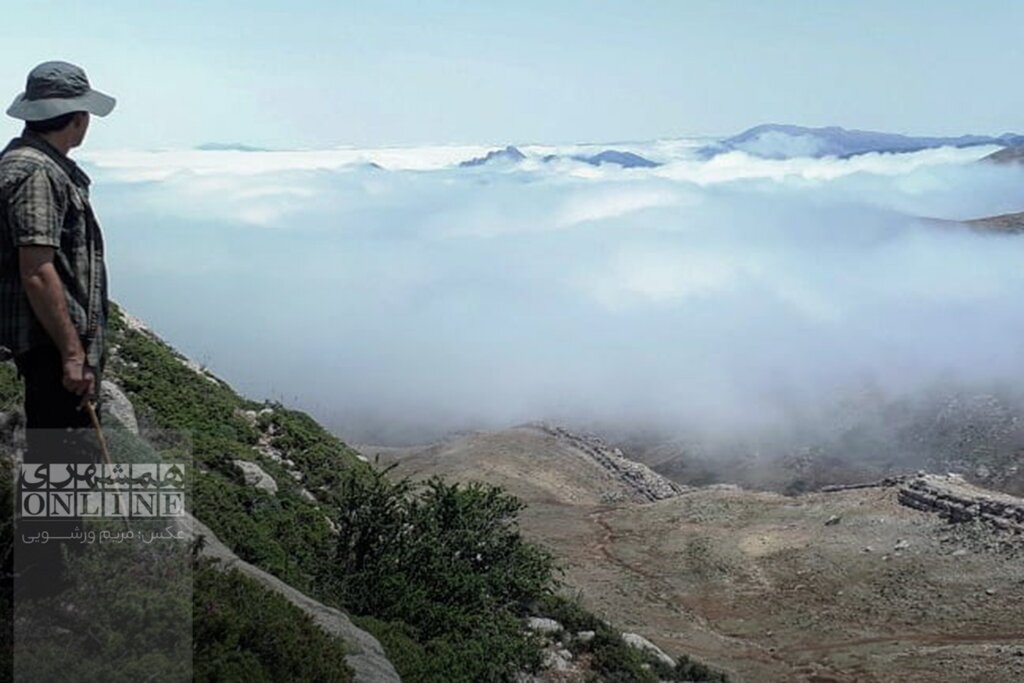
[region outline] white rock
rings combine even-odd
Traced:
[[[562,672],[568,671],[573,668],[570,659],[563,657],[560,651],[547,651],[544,656],[543,667],[548,670]]]
[[[539,633],[552,634],[560,632],[563,628],[561,624],[554,619],[538,617],[530,617],[527,623],[527,627],[531,630]]]
[[[401,683],[401,679],[391,663],[379,641],[369,633],[356,627],[345,613],[335,608],[322,604],[272,575],[240,559],[207,527],[187,513],[184,517],[168,518],[175,520],[175,526],[186,534],[190,540],[199,536],[206,537],[201,550],[202,555],[218,560],[217,566],[223,570],[236,569],[271,591],[279,594],[311,617],[312,621],[329,634],[351,646],[345,660],[353,672],[353,683]]]
[[[139,429],[134,409],[132,403],[118,385],[111,381],[104,379],[101,383],[101,401],[106,410],[132,434],[139,435]]]
[[[197,362],[184,356],[178,356],[178,360],[185,366],[201,377],[215,384],[219,384],[218,380],[207,370]]]
[[[543,679],[537,676],[524,672],[518,672],[514,679],[515,683],[543,683]]]
[[[274,479],[255,463],[249,461],[238,459],[232,461],[243,473],[245,481],[248,485],[254,486],[272,495],[276,494],[278,487]]]
[[[586,643],[591,641],[596,635],[596,631],[581,631],[576,634],[576,638],[582,642]]]
[[[638,634],[632,633],[622,633],[622,637],[625,642],[632,647],[638,650],[647,652],[654,655],[655,657],[669,666],[675,666],[675,661],[650,641]]]
[[[122,316],[127,327],[131,330],[138,332],[153,335],[152,331],[140,320],[123,309],[121,311]]]

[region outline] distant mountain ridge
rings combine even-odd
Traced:
[[[820,158],[829,156],[843,158],[869,153],[905,153],[940,147],[953,147],[962,148],[989,145],[1015,146],[1024,144],[1024,135],[1008,133],[999,136],[967,135],[955,137],[921,137],[874,131],[852,130],[834,126],[817,128],[778,124],[763,124],[700,149],[701,156],[708,158],[737,150],[761,158],[779,160],[800,157]]]
[[[201,151],[231,151],[254,152],[260,152],[273,151],[269,149],[240,143],[207,142],[196,146],[195,149]]]
[[[566,157],[558,154],[549,154],[541,157],[541,161],[546,163],[565,158],[595,166],[599,166],[603,164],[612,164],[627,168],[652,168],[662,165],[632,152],[610,149],[606,149],[596,154],[588,155],[577,154]],[[466,168],[497,164],[516,164],[528,158],[520,149],[513,145],[509,145],[502,149],[491,150],[484,156],[471,159],[459,163],[459,168]]]
[[[517,163],[527,158],[518,148],[512,145],[509,145],[503,149],[490,151],[484,157],[480,157],[461,162],[458,166],[464,168],[473,167],[477,167],[498,162],[507,163]]]
[[[660,166],[660,164],[632,152],[625,152],[612,149],[607,149],[595,155],[587,156],[574,156],[573,159],[592,165],[599,166],[605,163],[615,164],[627,168],[651,168]]]

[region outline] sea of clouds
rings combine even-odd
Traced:
[[[1024,169],[977,162],[996,146],[829,158],[759,159],[737,151],[702,160],[699,140],[672,140],[638,144],[520,147],[527,159],[463,169],[459,164],[503,145],[297,151],[107,151],[80,155],[94,179],[94,202],[105,230],[113,297],[177,347],[251,397],[276,399],[307,410],[351,442],[421,442],[453,430],[501,427],[532,419],[648,425],[682,433],[744,433],[812,417],[833,399],[866,386],[890,396],[914,395],[942,382],[977,388],[1018,384],[1024,369],[1024,236],[984,234],[945,222],[1024,210]],[[610,148],[633,152],[662,164],[654,169],[593,166],[570,157]]]

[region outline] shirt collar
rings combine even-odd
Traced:
[[[77,164],[37,133],[26,128],[20,137],[11,141],[4,152],[24,146],[32,147],[46,154],[65,171],[74,183],[80,187],[87,189],[91,183],[91,179]]]

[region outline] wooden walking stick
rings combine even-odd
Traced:
[[[85,406],[98,439],[101,448],[104,464],[111,466],[112,464],[107,446],[96,412],[94,403],[91,399],[85,402]]]
[[[94,401],[88,399],[85,403],[85,407],[88,413],[100,445],[102,455],[104,462],[108,467],[112,467],[112,463],[109,452],[96,411]],[[121,517],[127,531],[131,529],[128,519],[127,514]]]

